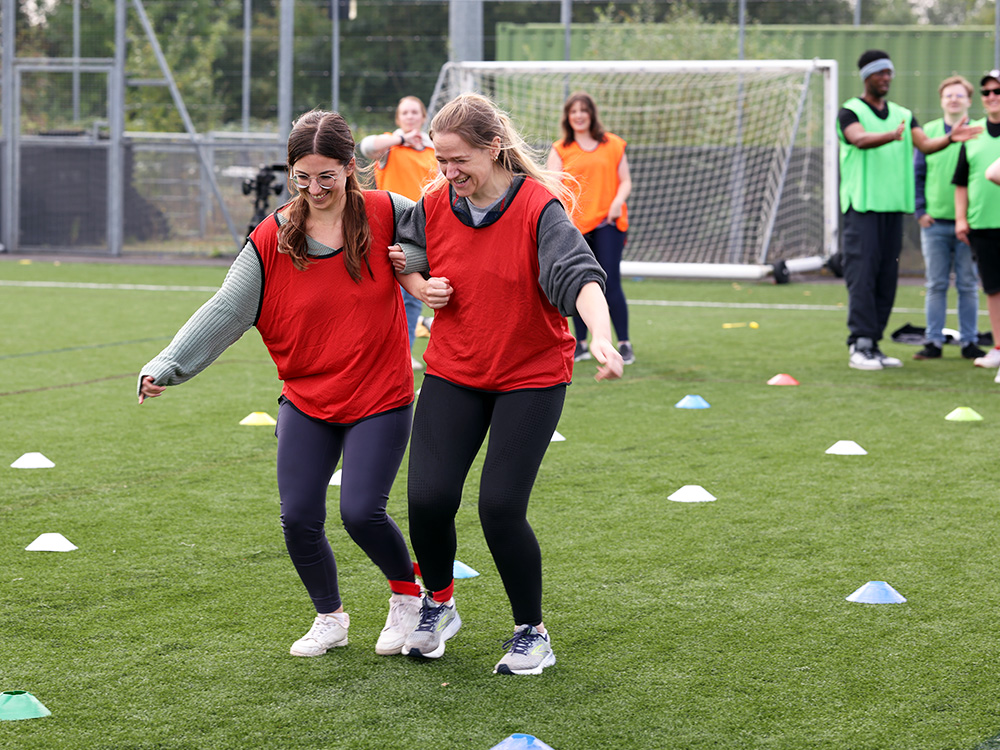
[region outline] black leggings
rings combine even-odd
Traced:
[[[489,440],[481,477],[478,508],[483,531],[509,599],[516,625],[541,623],[542,576],[540,548],[526,516],[529,497],[543,457],[557,425],[565,398],[565,386],[542,390],[489,393],[462,388],[428,375],[424,380],[415,413],[408,472],[409,521],[412,543],[426,588],[433,592],[445,590],[452,584],[456,545],[455,517],[461,502],[463,483],[489,430]]]
[[[390,581],[414,581],[412,563],[403,534],[386,511],[388,495],[405,452],[411,421],[411,408],[390,412],[347,426],[329,424],[306,417],[284,399],[279,408],[276,430],[277,440],[277,476],[281,507],[281,522],[289,555],[318,613],[331,613],[341,606],[335,559],[324,530],[327,511],[326,502],[329,482],[343,452],[343,464],[340,491],[340,515],[344,526],[351,537]]]
[[[592,250],[597,260],[607,275],[605,295],[609,310],[610,317],[619,341],[629,340],[629,318],[627,304],[622,285],[620,269],[627,233],[619,231],[613,223],[600,227],[584,235],[585,240]],[[585,341],[589,330],[580,315],[573,315],[574,327],[577,340]]]

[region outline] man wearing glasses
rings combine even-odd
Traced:
[[[920,229],[921,245],[925,266],[926,290],[925,304],[926,322],[925,346],[912,357],[918,360],[938,359],[942,356],[948,289],[953,269],[958,300],[958,318],[962,358],[974,360],[986,354],[978,346],[978,276],[969,246],[955,236],[955,210],[953,177],[960,149],[959,144],[952,144],[943,150],[925,157],[919,150],[914,150],[914,168],[916,180],[916,216]],[[923,128],[928,137],[934,138],[950,133],[952,128],[968,116],[974,86],[963,77],[955,75],[944,79],[937,88],[943,116],[926,123]]]
[[[1000,343],[1000,238],[1000,187],[986,179],[986,170],[1000,155],[1000,70],[992,70],[980,79],[980,92],[986,116],[984,136],[963,144],[960,149],[953,179],[955,187],[955,233],[959,240],[970,245],[972,254],[977,262],[987,300],[988,313],[995,344]],[[984,356],[973,360],[977,367],[1000,367],[1000,348],[994,347]],[[1000,383],[1000,371],[994,381]]]
[[[954,142],[968,141],[982,130],[966,124],[964,118],[947,133],[933,139],[925,134],[910,110],[886,100],[895,70],[888,54],[880,50],[867,50],[858,60],[859,73],[864,85],[864,94],[846,101],[838,114],[838,134],[840,142],[840,199],[844,220],[842,258],[849,300],[848,321],[849,366],[854,369],[873,370],[902,366],[902,362],[881,352],[878,346],[891,312],[897,287],[899,257],[902,246],[903,216],[915,211],[915,181],[912,160],[914,146],[926,155],[941,151]]]

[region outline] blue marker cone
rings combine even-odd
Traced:
[[[552,750],[551,747],[542,741],[531,735],[518,733],[511,735],[489,750]]]
[[[479,576],[478,572],[469,566],[456,559],[453,564],[453,577],[457,579],[465,579]]]
[[[903,603],[907,601],[906,598],[901,595],[890,585],[883,581],[870,581],[845,598],[849,601],[861,603]]]
[[[703,398],[699,395],[687,395],[674,405],[676,408],[691,409],[705,409],[710,408],[710,404]]]

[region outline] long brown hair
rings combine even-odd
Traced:
[[[294,124],[288,139],[287,156],[287,167],[290,174],[296,162],[305,157],[314,154],[337,160],[347,169],[354,157],[355,143],[349,127],[340,114],[320,110],[313,110],[300,117]],[[344,239],[344,261],[346,269],[355,282],[360,282],[362,263],[366,266],[370,276],[374,278],[369,258],[372,235],[365,208],[364,194],[353,168],[345,177],[346,201],[342,217],[342,232]],[[311,262],[308,257],[306,225],[310,206],[300,190],[296,190],[289,204],[288,221],[278,231],[278,251],[289,255],[297,270],[305,270]]]
[[[463,94],[454,99],[437,112],[432,121],[430,135],[449,133],[456,135],[473,148],[492,149],[494,138],[499,139],[499,150],[496,163],[513,175],[525,175],[539,182],[552,193],[571,211],[575,203],[573,195],[563,182],[564,174],[547,171],[540,168],[533,157],[533,151],[515,129],[508,115],[497,107],[490,99],[478,94]],[[443,187],[448,183],[441,172],[424,190],[428,193]]]
[[[596,103],[592,96],[585,92],[579,91],[570,95],[564,104],[562,118],[560,123],[564,136],[563,145],[569,147],[575,140],[575,133],[569,121],[569,112],[576,103],[581,103],[590,115],[590,135],[599,143],[604,143],[606,139],[606,131],[599,119]]]

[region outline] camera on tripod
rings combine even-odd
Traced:
[[[284,175],[287,168],[283,162],[267,165],[260,165],[255,178],[245,179],[242,184],[242,191],[244,195],[254,195],[254,202],[255,212],[247,228],[247,239],[255,227],[269,215],[269,198],[272,193],[276,196],[281,194],[285,189],[284,181],[279,181],[278,174]]]

